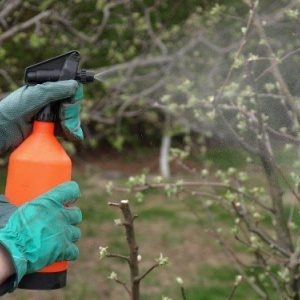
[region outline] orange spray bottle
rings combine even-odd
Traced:
[[[33,130],[31,134],[10,156],[9,161],[5,193],[10,202],[17,206],[19,206],[37,197],[58,185],[71,179],[72,167],[71,160],[55,136],[55,124],[59,103],[54,103],[46,106],[36,115],[33,125]],[[77,51],[72,51],[68,53],[37,64],[27,68],[25,74],[25,82],[30,85],[51,81],[74,79],[82,83],[93,81],[94,77],[92,72],[84,70],[77,72],[80,56]],[[67,261],[57,262],[35,273],[28,274],[24,276],[19,284],[19,288],[39,290],[48,290],[61,288],[66,285],[67,267]]]

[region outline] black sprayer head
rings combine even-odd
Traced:
[[[33,65],[26,68],[25,73],[25,83],[31,85],[39,84],[50,81],[56,81],[73,79],[78,81],[82,83],[93,82],[94,80],[94,72],[86,70],[82,70],[78,71],[78,67],[80,59],[80,55],[78,51],[72,51],[67,53]]]
[[[42,83],[52,81],[52,82],[57,81],[68,80],[72,79],[84,84],[90,82],[94,82],[94,74],[92,71],[84,70],[78,70],[79,63],[80,59],[80,55],[78,51],[75,50],[59,56],[58,56],[31,66],[27,67],[25,71],[25,83],[29,85],[41,84]],[[57,104],[54,104],[54,107],[46,107],[39,112],[36,117],[37,120],[48,121],[52,122],[55,120],[56,110]]]

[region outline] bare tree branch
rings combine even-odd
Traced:
[[[51,16],[52,12],[51,10],[47,10],[47,11],[42,12],[25,22],[19,24],[2,33],[0,36],[0,43],[2,43],[7,39],[11,37],[16,34],[16,33],[27,29],[33,25],[41,21],[41,20],[49,18]]]
[[[4,6],[0,11],[0,21],[5,29],[9,28],[8,27],[8,25],[5,19],[5,18],[13,12],[23,1],[21,0],[12,0],[5,4]]]

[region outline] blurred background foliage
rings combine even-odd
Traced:
[[[299,92],[296,66],[299,62],[299,55],[284,56],[294,51],[299,47],[299,43],[297,1],[287,1],[283,0],[270,3],[261,2],[256,12],[260,18],[274,57],[270,57],[266,50],[266,44],[256,27],[251,27],[242,55],[235,57],[243,31],[246,27],[250,1],[224,1],[192,0],[182,1],[162,0],[85,0],[59,1],[51,0],[39,1],[1,0],[0,5],[0,74],[1,78],[0,89],[3,94],[13,90],[23,84],[24,69],[30,65],[74,49],[79,50],[82,56],[82,67],[91,69],[100,73],[102,82],[86,87],[82,118],[86,136],[85,147],[97,147],[102,138],[118,149],[122,149],[124,144],[149,143],[159,144],[162,130],[170,130],[172,136],[193,132],[198,136],[213,135],[217,140],[230,141],[232,137],[219,122],[209,120],[206,115],[205,106],[221,86],[233,61],[238,69],[246,63],[252,54],[254,60],[260,56],[259,64],[255,64],[255,73],[264,72],[271,64],[284,58],[284,63],[280,64],[280,70],[292,94]],[[276,127],[290,125],[286,117],[286,111],[280,103],[281,99],[270,95],[264,97],[262,108],[271,118]],[[241,84],[242,72],[238,71],[231,76],[232,81],[226,91],[225,98],[234,96],[249,82],[245,81]],[[277,88],[270,72],[265,72],[257,83],[257,88],[270,94]],[[189,95],[178,88],[189,79],[194,85],[189,87],[201,106],[195,115],[193,100]],[[186,105],[179,116],[175,112],[187,103],[190,107]]]
[[[97,83],[86,87],[85,92],[86,97],[82,115],[84,129],[87,137],[85,146],[97,146],[102,137],[120,150],[125,142],[130,144],[151,139],[153,144],[159,142],[166,110],[155,105],[162,95],[171,91],[184,80],[188,78],[196,80],[197,84],[196,88],[201,91],[201,98],[209,95],[215,87],[213,82],[222,80],[226,71],[224,64],[235,46],[236,38],[247,12],[245,5],[241,2],[223,1],[202,1],[192,0],[184,1],[158,0],[120,0],[116,1],[94,0],[57,1],[53,0],[37,1],[0,1],[0,61],[1,91],[4,95],[22,85],[25,68],[30,65],[75,49],[80,51],[82,58],[82,67],[102,72],[103,84]],[[225,9],[230,9],[230,14],[239,16],[239,22],[233,22],[231,17],[218,13]],[[177,91],[171,101],[175,103],[183,101],[181,94]],[[211,11],[215,3],[219,4]]]

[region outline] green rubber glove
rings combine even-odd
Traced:
[[[65,80],[67,81],[49,82],[32,86],[23,86],[0,101],[0,153],[16,147],[32,132],[32,120],[35,114],[43,107],[49,103],[68,98],[72,98],[70,100],[61,102],[63,103],[59,116],[63,134],[72,141],[83,140],[83,135],[80,126],[79,112],[80,108],[80,104],[83,94],[81,84],[74,80]]]
[[[77,183],[71,181],[60,185],[31,201],[17,208],[8,221],[5,227],[0,230],[0,242],[10,254],[16,270],[16,280],[10,290],[11,291],[15,289],[17,285],[25,274],[37,271],[57,261],[70,260],[74,260],[78,257],[79,251],[74,242],[80,239],[81,235],[80,229],[74,226],[82,221],[82,215],[79,207],[67,207],[63,206],[74,202],[80,196],[80,192]]]

